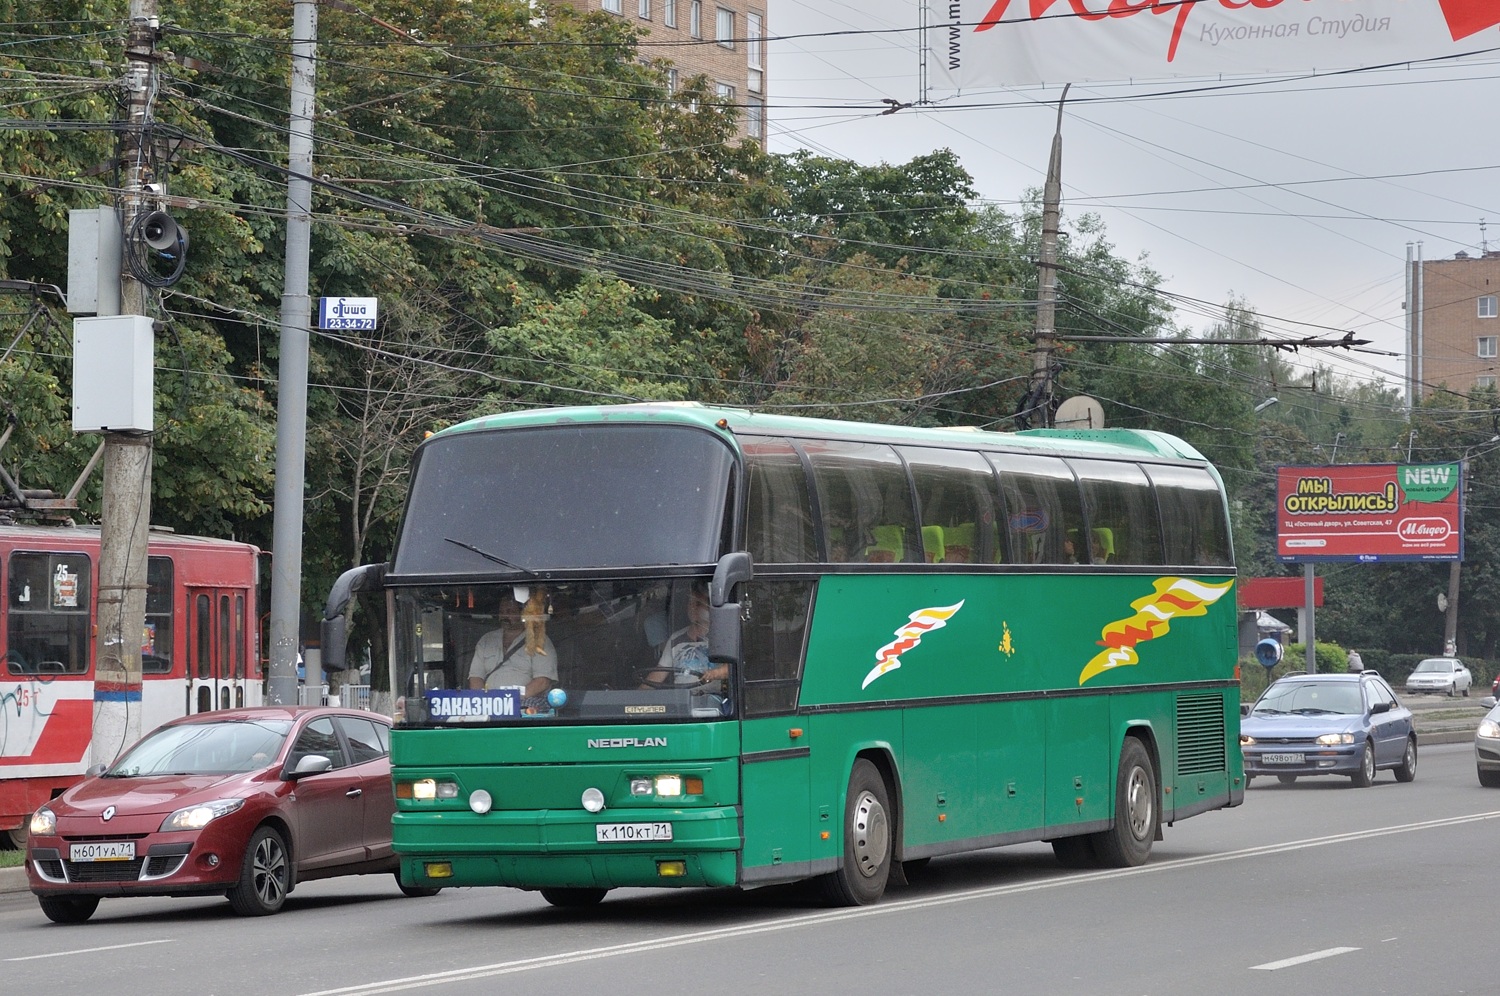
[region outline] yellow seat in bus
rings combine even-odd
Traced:
[[[976,528],[974,523],[962,523],[943,528],[944,561],[951,563],[974,563]]]
[[[945,539],[944,528],[937,526],[923,526],[921,530],[923,546],[925,558],[928,563],[941,563],[945,561]]]
[[[1092,531],[1093,537],[1092,558],[1095,563],[1106,563],[1114,554],[1115,550],[1113,529],[1105,527],[1095,527]]]
[[[888,563],[899,562],[904,559],[904,528],[899,525],[883,525],[872,527],[871,534],[875,540],[874,544],[866,548],[866,561],[874,563]]]

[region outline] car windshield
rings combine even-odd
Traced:
[[[1431,659],[1422,661],[1415,669],[1414,673],[1447,673],[1453,670],[1453,662],[1446,660]]]
[[[1360,714],[1363,710],[1362,697],[1358,686],[1350,682],[1316,682],[1300,681],[1273,684],[1256,704],[1252,714],[1261,716],[1285,714],[1307,715],[1330,714]]]
[[[261,719],[191,723],[164,727],[155,731],[139,743],[104,772],[104,777],[125,778],[173,774],[226,774],[247,772],[268,766],[277,758],[291,728],[290,721]]]

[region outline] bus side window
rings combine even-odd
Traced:
[[[793,712],[797,705],[807,624],[810,615],[814,582],[799,580],[755,580],[746,585],[746,599],[750,607],[745,632],[743,675],[745,683],[745,714],[749,716],[783,714]]]
[[[818,562],[819,558],[814,540],[812,510],[805,470],[799,455],[788,440],[777,438],[744,437],[740,442],[747,461],[749,484],[747,502],[747,546],[755,564]]]
[[[814,472],[828,562],[856,562],[868,560],[894,562],[918,562],[923,559],[904,465],[890,446],[822,439],[801,441]]]
[[[989,456],[1000,476],[1008,544],[1015,560],[1022,563],[1061,564],[1076,562],[1070,554],[1069,532],[1076,534],[1083,527],[1083,510],[1078,487],[1072,472],[1060,458],[1004,453]]]
[[[1163,563],[1160,520],[1150,482],[1140,465],[1116,461],[1073,459],[1069,463],[1078,474],[1091,529],[1091,562],[1130,565],[1159,565]]]
[[[981,551],[977,523],[994,523],[998,517],[999,504],[993,471],[981,455],[975,452],[921,447],[901,447],[901,453],[909,466],[917,498],[922,527],[923,553],[929,563],[963,563],[998,562],[1002,559],[991,541],[989,551]]]
[[[1169,525],[1165,531],[1166,563],[1199,566],[1232,566],[1231,543],[1224,503],[1217,484],[1209,473],[1200,467],[1147,466],[1147,472],[1155,486],[1162,520]]]

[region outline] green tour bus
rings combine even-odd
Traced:
[[[870,904],[930,857],[1024,841],[1047,841],[1067,867],[1125,867],[1144,863],[1164,824],[1242,802],[1233,556],[1221,478],[1197,451],[1171,435],[1131,430],[997,432],[852,423],[664,403],[535,410],[475,419],[432,435],[417,449],[403,522],[391,562],[349,570],[331,591],[324,626],[324,660],[338,667],[344,654],[347,604],[357,591],[384,594],[389,638],[395,845],[406,887],[507,886],[539,891],[552,905],[590,906],[616,886],[753,886],[813,879],[831,904]]]

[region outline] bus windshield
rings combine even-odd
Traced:
[[[734,715],[729,668],[709,662],[707,655],[708,597],[704,581],[681,579],[606,581],[517,585],[455,585],[400,588],[392,593],[395,605],[397,720],[407,726],[522,723],[702,721]]]
[[[724,441],[701,429],[687,426],[583,423],[455,433],[434,438],[420,450],[391,574],[408,576],[524,574],[543,570],[632,567],[642,565],[710,565],[718,558],[734,455]]]

